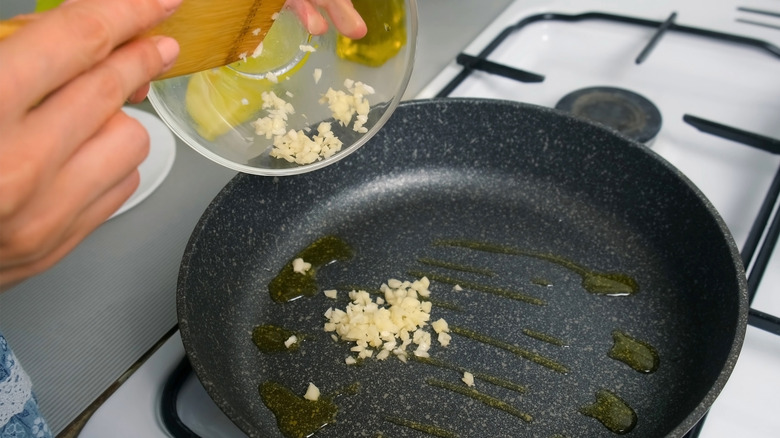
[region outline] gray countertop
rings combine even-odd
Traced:
[[[177,140],[175,162],[169,175],[159,188],[135,208],[105,223],[60,263],[48,271],[23,283],[0,296],[0,327],[32,380],[43,411],[54,434],[59,433],[156,343],[176,325],[175,292],[179,262],[192,229],[207,205],[235,173],[207,160]],[[511,0],[419,0],[419,35],[413,75],[404,98],[411,99],[440,71],[498,14],[509,4]],[[0,16],[7,17],[17,12],[25,12],[32,2],[24,0],[3,0]],[[136,107],[154,112],[146,102]]]

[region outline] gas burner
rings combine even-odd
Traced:
[[[566,95],[556,104],[555,108],[568,112],[578,117],[603,124],[613,128],[630,138],[643,143],[649,143],[660,131],[662,120],[661,114],[655,105],[645,97],[631,91],[618,88],[600,86],[602,87],[591,87],[577,90]]]

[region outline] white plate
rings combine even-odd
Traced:
[[[136,206],[150,195],[164,180],[170,171],[175,158],[176,146],[175,138],[169,129],[158,117],[148,112],[124,106],[123,111],[128,115],[138,120],[148,131],[150,138],[150,149],[149,154],[139,167],[140,177],[140,185],[131,196],[109,219],[113,218]]]

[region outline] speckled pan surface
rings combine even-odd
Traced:
[[[706,411],[729,377],[743,340],[747,309],[745,277],[733,241],[709,203],[686,179],[654,153],[605,130],[548,109],[516,103],[473,99],[449,99],[403,103],[380,133],[354,155],[317,172],[282,179],[239,175],[214,199],[194,231],[182,261],[177,300],[183,343],[197,375],[215,402],[251,437],[281,437],[275,417],[264,405],[257,388],[263,382],[275,380],[302,396],[311,381],[326,395],[359,381],[360,391],[338,397],[336,422],[319,430],[314,437],[381,436],[431,436],[387,420],[392,416],[439,427],[460,437],[607,436],[616,435],[580,409],[595,403],[599,390],[612,391],[636,412],[637,422],[628,437],[682,436]],[[327,307],[345,307],[346,301],[332,301],[322,294],[282,304],[271,301],[267,284],[296,254],[322,236],[337,235],[351,246],[355,257],[320,268],[316,278],[321,289],[377,288],[389,278],[414,280],[421,272],[471,286],[458,291],[444,281],[432,281],[431,295],[458,308],[434,306],[431,316],[553,359],[569,369],[559,373],[506,350],[455,334],[447,349],[434,344],[430,356],[475,372],[491,375],[528,387],[524,394],[477,379],[475,389],[503,401],[532,417],[530,423],[462,394],[429,384],[431,378],[463,386],[460,372],[416,362],[366,360],[361,366],[345,366],[349,345],[331,340],[322,328]],[[655,348],[661,361],[655,373],[641,373],[609,356],[616,329]],[[268,355],[260,352],[250,338],[254,326],[272,323],[308,335],[297,352]],[[590,293],[582,286],[582,271],[621,273],[637,280],[638,292],[628,296],[606,296]],[[493,244],[550,257],[545,258],[436,245],[441,239]],[[542,300],[542,306],[481,292],[483,285],[523,293]],[[420,262],[431,259],[490,270],[496,275],[461,271]],[[527,335],[536,331],[563,340],[566,346],[553,345]]]

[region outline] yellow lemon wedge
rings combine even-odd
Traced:
[[[210,141],[252,118],[262,107],[262,93],[274,89],[278,83],[293,74],[303,66],[310,53],[302,51],[300,46],[310,40],[310,36],[305,30],[292,12],[285,9],[281,12],[268,32],[261,46],[252,54],[247,54],[244,60],[220,68],[208,70],[191,75],[187,87],[185,98],[187,111],[194,121],[199,134],[205,139]]]

